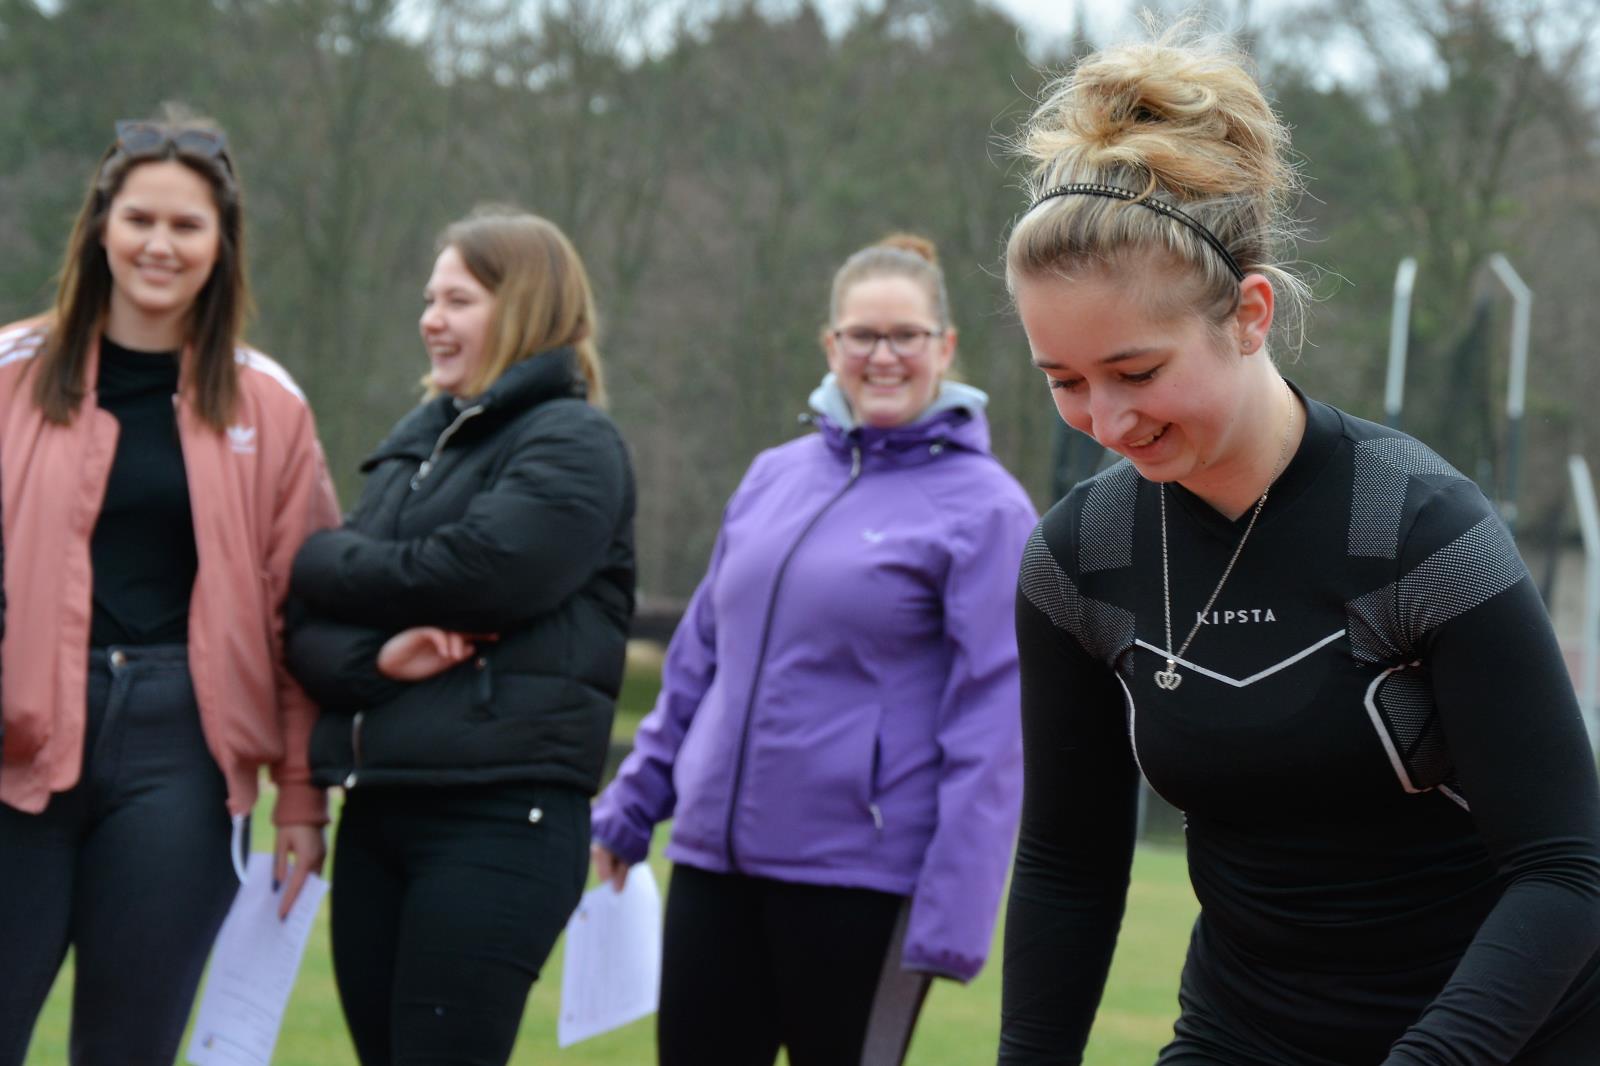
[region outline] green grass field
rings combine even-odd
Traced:
[[[1134,1066],[1150,1062],[1169,1037],[1176,1010],[1176,988],[1188,936],[1197,908],[1188,883],[1182,848],[1144,844],[1137,853],[1123,933],[1086,1058],[1088,1066]],[[985,971],[968,986],[936,981],[925,1008],[907,1060],[911,1066],[976,1066],[994,1061],[1000,1000],[999,931],[994,950]],[[332,974],[325,902],[305,957],[274,1058],[276,1066],[355,1066],[355,1057],[343,1024]],[[512,1063],[518,1066],[647,1066],[654,1061],[652,1019],[646,1019],[563,1050],[556,1045],[556,1018],[560,988],[561,948],[559,944],[529,1000]],[[56,1066],[67,1061],[71,959],[42,1012],[27,1061],[30,1066]],[[649,670],[630,670],[619,707],[616,735],[627,739],[653,701],[658,683]],[[253,820],[256,850],[270,850],[271,840],[265,808]],[[655,857],[652,861],[659,882],[666,888],[668,868]]]
[[[1092,1066],[1131,1066],[1149,1062],[1170,1035],[1180,965],[1196,906],[1189,888],[1181,849],[1143,845],[1137,854],[1127,919],[1086,1060]],[[928,1000],[907,1061],[914,1066],[971,1066],[994,1061],[1000,988],[998,942],[990,963],[968,987],[937,981]],[[303,964],[274,1060],[278,1066],[354,1066],[355,1060],[339,1010],[328,950],[327,907],[325,903]],[[563,1050],[556,1046],[556,1013],[559,997],[561,955],[559,945],[530,999],[512,1062],[521,1066],[646,1066],[654,1061],[650,1018]],[[71,962],[44,1007],[27,1062],[44,1066],[66,1063]],[[664,882],[667,870],[657,862],[656,873]],[[264,849],[269,841],[262,836],[256,846]]]

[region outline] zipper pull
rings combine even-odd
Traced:
[[[489,668],[489,661],[486,655],[479,654],[474,661],[474,667],[477,672],[475,691],[476,704],[481,707],[486,707],[492,702],[493,694],[492,672]]]
[[[417,491],[421,482],[429,473],[433,464],[431,459],[427,459],[422,462],[417,471],[410,480],[409,486],[412,491]]]
[[[348,790],[354,788],[357,783],[357,775],[360,769],[362,752],[361,737],[362,726],[365,711],[355,713],[352,719],[351,730],[352,764],[351,769],[344,782],[344,788]]]
[[[859,444],[852,445],[852,464],[850,478],[853,481],[860,475],[862,462],[862,452]]]

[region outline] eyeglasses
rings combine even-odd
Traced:
[[[160,151],[169,145],[181,152],[204,158],[218,159],[231,171],[231,161],[228,156],[226,136],[221,130],[200,128],[173,129],[160,123],[136,120],[120,120],[115,123],[116,145],[128,156],[143,155]]]
[[[925,355],[930,337],[941,336],[944,331],[912,327],[897,327],[887,332],[883,332],[863,327],[833,330],[832,335],[839,351],[845,358],[855,361],[865,361],[872,356],[880,342],[886,342],[891,353],[904,361]]]

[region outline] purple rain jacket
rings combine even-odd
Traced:
[[[991,454],[982,391],[947,381],[930,409],[914,424],[894,428],[852,427],[848,405],[830,376],[811,396],[819,431],[759,454],[729,502],[708,569],[668,647],[659,699],[638,730],[634,748],[594,809],[593,837],[627,862],[645,858],[653,824],[674,817],[667,858],[701,869],[821,885],[861,887],[912,897],[902,964],[965,981],[976,975],[986,958],[1018,821],[1021,793],[1019,686],[1012,603],[1021,553],[1038,517],[1026,493]]]

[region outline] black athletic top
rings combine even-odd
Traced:
[[[91,646],[186,643],[191,595],[198,567],[189,492],[173,402],[178,386],[179,363],[176,352],[154,353],[130,350],[103,338],[96,389],[98,405],[116,417],[120,430],[103,502],[90,544],[93,577]]]
[[[1477,487],[1416,440],[1308,400],[1306,437],[1272,492],[1230,578],[1165,691],[1154,678],[1166,663],[1158,489],[1124,461],[1080,486],[1044,517],[1025,554],[1016,613],[1022,665],[1026,792],[1005,943],[1002,1063],[1080,1063],[1121,920],[1134,841],[1138,774],[1186,814],[1188,863],[1202,911],[1192,937],[1180,1001],[1220,1063],[1283,1066],[1504,1065],[1600,1001],[1600,796],[1572,686],[1544,607],[1503,525]],[[1174,639],[1180,645],[1224,569],[1249,518],[1230,521],[1176,484],[1165,485]]]

